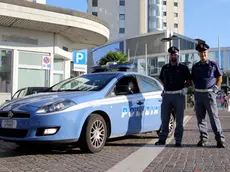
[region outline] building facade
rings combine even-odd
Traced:
[[[110,28],[110,41],[116,40],[120,38],[135,36],[146,33],[151,32],[164,30],[169,29],[177,33],[184,34],[184,0],[88,0],[88,13],[96,16],[108,23]]]
[[[9,100],[11,95],[15,93],[19,89],[26,87],[33,87],[37,86],[42,87],[49,87],[62,80],[70,77],[72,54],[75,49],[79,50],[87,48],[92,48],[106,43],[109,38],[109,32],[108,25],[94,16],[71,10],[59,8],[22,0],[0,0],[0,105],[6,98],[5,96],[7,93]]]
[[[134,64],[135,64],[135,71],[139,73],[150,75],[155,77],[159,76],[162,66],[169,62],[169,59],[167,49],[173,45],[179,47],[180,51],[180,62],[184,63],[191,69],[193,65],[200,60],[200,58],[195,48],[198,43],[198,41],[182,35],[168,31],[161,31],[129,38],[125,39],[118,39],[120,40],[110,42],[100,47],[95,48],[91,53],[92,60],[91,67],[97,63],[108,51],[120,51],[128,55],[128,60]],[[230,66],[230,47],[221,47],[219,53],[218,48],[210,48],[209,53],[209,59],[217,62],[222,70],[224,71],[223,86],[229,86]],[[173,35],[175,35],[179,38],[177,40],[173,40],[170,42],[162,42],[161,39],[169,37]],[[220,53],[220,58],[218,57]]]

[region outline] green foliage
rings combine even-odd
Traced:
[[[107,62],[116,62],[120,64],[124,64],[128,63],[127,59],[127,55],[119,51],[114,51],[116,52],[110,51],[104,56],[104,57],[100,59],[99,64],[100,65],[106,65]]]

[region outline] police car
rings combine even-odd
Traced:
[[[154,78],[125,70],[133,68],[128,64],[122,65],[110,64],[102,67],[94,67],[94,72],[77,77],[65,80],[49,88],[45,93],[41,93],[20,98],[7,102],[0,107],[0,139],[6,141],[14,142],[18,144],[39,143],[64,143],[79,144],[81,151],[94,153],[102,150],[107,139],[144,132],[158,131],[161,125],[161,117],[160,119],[162,96],[161,98],[162,89],[162,85]],[[173,129],[173,121],[170,124],[171,133]]]

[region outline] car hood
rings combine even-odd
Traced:
[[[10,111],[8,110],[17,111],[35,111],[41,107],[48,103],[54,102],[66,99],[71,100],[77,103],[81,102],[85,102],[89,100],[93,100],[97,99],[102,98],[101,94],[98,94],[98,92],[85,92],[81,91],[83,92],[59,92],[45,93],[41,93],[35,94],[21,98],[15,99],[5,103],[0,107],[0,110],[5,111]]]

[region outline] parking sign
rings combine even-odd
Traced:
[[[74,66],[73,70],[76,71],[86,72],[87,70],[87,56],[86,52],[80,51],[76,51],[74,52],[73,53],[73,58]]]
[[[86,53],[84,52],[75,52],[73,56],[74,64],[86,65]]]
[[[43,56],[42,61],[42,68],[45,69],[50,70],[51,64],[51,57],[49,56]]]

